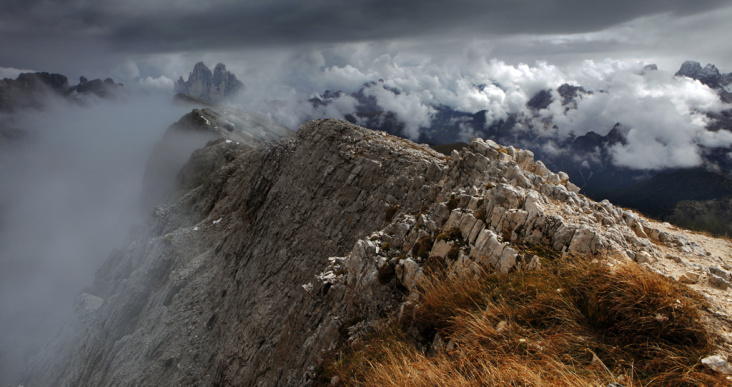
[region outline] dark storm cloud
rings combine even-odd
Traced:
[[[661,0],[640,2],[634,1],[596,2],[568,0],[551,2],[523,1],[485,1],[459,0],[448,2],[441,0],[402,1],[380,0],[345,2],[326,0],[297,2],[281,1],[253,4],[235,4],[218,6],[181,13],[149,14],[119,21],[109,20],[115,27],[110,36],[114,41],[131,46],[143,41],[153,42],[158,48],[179,50],[206,47],[229,47],[271,44],[291,44],[317,42],[343,42],[437,35],[528,34],[550,34],[594,31],[644,15],[665,12],[685,14],[709,10],[727,3],[723,1],[671,2]]]
[[[673,1],[666,0],[597,2],[578,0],[538,1],[432,0],[406,1],[378,0],[345,2],[329,0],[291,1],[214,1],[210,2],[160,1],[95,2],[85,0],[45,1],[23,1],[11,0],[3,5],[0,28],[3,38],[0,44],[0,60],[5,66],[26,67],[44,59],[52,62],[56,56],[75,55],[83,59],[89,50],[132,53],[175,52],[204,49],[228,49],[258,46],[284,46],[315,43],[368,41],[385,39],[431,37],[484,37],[488,35],[536,34],[568,34],[596,31],[642,16],[663,13],[687,15],[711,10],[729,4],[723,0]]]

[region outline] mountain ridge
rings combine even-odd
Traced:
[[[336,120],[308,121],[295,136],[269,146],[252,148],[221,137],[195,152],[182,171],[181,180],[190,182],[165,203],[156,207],[146,225],[131,237],[128,245],[114,252],[97,274],[96,282],[80,298],[83,320],[75,337],[62,345],[62,353],[40,361],[26,383],[59,385],[168,384],[195,385],[309,385],[325,353],[336,345],[344,328],[350,337],[360,337],[384,322],[384,317],[408,314],[419,302],[415,286],[430,256],[456,272],[529,270],[540,261],[519,249],[517,244],[541,244],[562,253],[605,254],[614,265],[634,261],[656,271],[667,270],[666,254],[716,267],[726,265],[718,250],[707,250],[697,242],[606,201],[598,203],[581,196],[566,174],[550,172],[531,152],[476,139],[467,148],[445,156],[419,144]],[[465,246],[437,238],[439,233],[459,233]],[[720,297],[721,312],[729,314],[729,305]]]
[[[66,98],[73,97],[74,94],[92,94],[102,97],[109,96],[114,89],[122,86],[110,78],[89,80],[82,75],[77,85],[70,85],[67,77],[61,74],[42,72],[22,73],[15,79],[0,79],[0,112],[12,112],[18,109],[30,107],[41,108],[44,104],[43,97],[48,94],[60,96]]]

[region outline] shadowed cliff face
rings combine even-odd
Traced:
[[[342,337],[357,338],[395,315],[407,321],[419,298],[414,287],[427,261],[435,257],[453,272],[479,273],[484,269],[501,271],[530,270],[538,264],[537,258],[522,253],[518,244],[541,245],[561,252],[606,255],[618,260],[652,263],[672,250],[722,261],[685,238],[656,228],[647,221],[606,202],[595,203],[582,196],[564,173],[552,173],[529,152],[475,139],[467,148],[445,157],[427,147],[337,120],[318,120],[304,124],[293,138],[254,147],[220,137],[194,153],[178,175],[178,189],[165,205],[158,206],[144,228],[136,230],[122,249],[114,251],[97,273],[96,282],[79,297],[80,323],[75,337],[40,359],[24,382],[29,385],[306,385],[313,381],[315,368]],[[438,234],[448,233],[464,242],[459,246]]]

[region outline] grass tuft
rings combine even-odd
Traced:
[[[337,375],[345,385],[385,386],[423,386],[446,385],[485,386],[605,386],[612,382],[628,386],[672,385],[676,386],[723,385],[727,382],[722,376],[713,374],[699,366],[699,360],[713,352],[713,341],[700,321],[704,301],[686,287],[632,264],[614,268],[582,258],[552,256],[537,270],[507,274],[489,273],[482,275],[447,275],[445,269],[427,260],[425,265],[432,265],[419,285],[421,299],[409,327],[394,323],[370,339],[341,349],[336,360],[328,364],[323,375]]]
[[[428,236],[424,236],[414,243],[411,250],[412,254],[423,259],[427,259],[432,249],[434,242],[432,238]]]

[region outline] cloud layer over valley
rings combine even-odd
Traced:
[[[514,145],[534,147],[542,143],[547,154],[561,151],[561,143],[592,132],[605,136],[619,123],[628,143],[612,145],[612,161],[616,166],[651,170],[697,166],[702,164],[701,153],[707,148],[732,146],[732,132],[708,128],[718,114],[732,107],[721,100],[718,91],[690,78],[674,75],[677,68],[654,70],[643,68],[649,63],[619,60],[585,61],[577,65],[558,66],[544,62],[512,65],[489,57],[489,53],[478,47],[469,47],[461,55],[444,59],[416,51],[403,51],[399,44],[387,46],[364,44],[337,47],[329,50],[311,50],[270,54],[267,66],[246,60],[229,62],[227,66],[245,82],[245,89],[231,104],[237,108],[266,115],[282,125],[295,128],[307,119],[323,117],[343,118],[364,106],[354,97],[373,100],[375,110],[393,112],[404,127],[399,134],[415,140],[423,139],[435,125],[441,108],[467,114],[485,111],[486,125],[518,116],[523,117],[512,130],[522,134],[522,139]],[[452,136],[455,140],[468,141],[471,136],[481,136],[474,128],[455,122]],[[556,89],[565,84],[584,87],[568,104]],[[551,92],[551,103],[538,109],[529,106],[530,100],[543,90]],[[171,58],[167,68],[186,67],[179,64],[180,58]],[[310,98],[319,98],[329,104],[314,106]],[[151,84],[150,79],[140,79],[141,84]],[[366,120],[356,117],[361,124],[367,124]],[[154,81],[167,86],[167,81]]]

